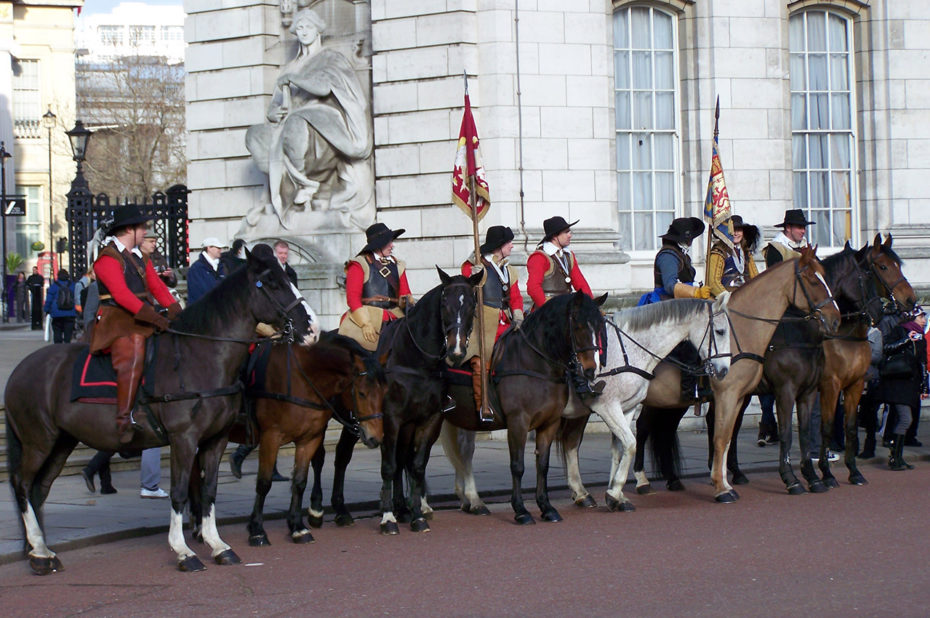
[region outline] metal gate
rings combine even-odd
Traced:
[[[93,195],[88,191],[77,188],[69,192],[66,219],[68,223],[70,264],[73,276],[78,279],[89,268],[88,259],[89,245],[99,230],[111,224],[117,209],[131,204],[128,199],[118,199],[113,205],[106,194]],[[149,227],[159,235],[158,248],[172,269],[188,265],[188,211],[187,196],[190,191],[183,185],[174,185],[165,192],[155,192],[150,199],[138,205],[144,214],[155,217]]]

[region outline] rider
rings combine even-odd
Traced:
[[[405,271],[405,262],[393,256],[394,240],[404,233],[404,229],[391,230],[383,223],[378,222],[366,228],[367,243],[360,252],[345,264],[346,282],[346,297],[349,310],[341,318],[339,333],[358,341],[362,346],[371,351],[376,349],[383,322],[393,320],[404,316],[408,307],[412,307],[415,302],[410,290]]]
[[[579,267],[575,254],[568,249],[572,238],[571,227],[578,223],[578,220],[570,224],[561,216],[555,216],[543,221],[544,238],[527,260],[527,293],[531,298],[533,306],[531,311],[541,306],[550,298],[556,295],[579,291],[593,298],[592,292]],[[585,377],[580,366],[574,366],[569,374],[575,390],[582,399],[597,397],[606,385],[602,381],[592,386]]]
[[[486,270],[483,284],[484,324],[484,356],[479,356],[478,337],[470,337],[466,356],[469,360],[472,371],[472,380],[476,410],[482,420],[493,421],[493,411],[482,408],[481,373],[489,361],[495,341],[512,323],[515,329],[519,329],[524,319],[523,302],[516,269],[510,265],[508,259],[513,247],[514,234],[510,228],[505,226],[492,226],[487,230],[485,243],[480,246],[482,264],[476,268]],[[464,276],[470,277],[477,262],[473,254],[462,264],[461,271]],[[472,329],[477,328],[477,318]]]
[[[815,224],[817,222],[807,221],[802,209],[789,209],[785,213],[783,222],[774,227],[782,227],[782,232],[778,233],[763,249],[763,254],[767,268],[782,261],[800,257],[800,248],[809,246],[805,238],[806,226]]]
[[[132,418],[138,383],[142,376],[146,338],[157,330],[165,330],[181,310],[181,306],[172,296],[150,261],[144,261],[132,252],[144,239],[148,221],[154,217],[144,215],[136,204],[117,208],[113,223],[107,231],[109,237],[93,266],[99,286],[100,302],[92,335],[91,352],[98,353],[109,349],[117,378],[117,410],[116,421],[120,444],[132,442],[134,430],[139,427]],[[167,308],[167,318],[155,310],[155,301]]]
[[[708,256],[708,285],[712,297],[716,297],[725,291],[733,291],[756,276],[758,272],[753,257],[759,237],[759,229],[753,225],[745,223],[740,215],[734,215],[729,218],[733,228],[733,248],[729,246],[721,240],[715,240]]]

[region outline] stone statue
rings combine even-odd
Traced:
[[[269,176],[270,204],[264,204],[247,214],[242,228],[268,228],[272,217],[275,225],[304,234],[320,229],[362,230],[372,223],[375,215],[374,184],[370,161],[373,141],[366,95],[348,59],[340,52],[322,47],[321,35],[327,25],[318,14],[308,8],[296,12],[290,31],[296,35],[299,47],[296,57],[282,68],[266,115],[267,123],[250,126],[246,135],[246,145],[258,167]]]

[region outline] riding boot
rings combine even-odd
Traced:
[[[490,406],[490,401],[488,407],[486,411],[482,404],[483,400],[482,385],[482,374],[483,368],[481,360],[479,356],[474,356],[469,360],[472,371],[472,383],[475,408],[478,412],[479,420],[483,422],[490,422],[494,420],[494,413]]]
[[[117,376],[117,409],[116,422],[120,444],[127,444],[131,442],[134,435],[134,431],[142,428],[132,419],[132,413],[135,402],[138,386],[143,373],[145,346],[145,337],[139,334],[132,334],[115,339],[111,346],[111,360]]]
[[[905,440],[905,436],[902,434],[895,434],[893,437],[893,443],[889,460],[889,466],[891,470],[896,471],[914,469],[913,465],[907,463],[903,458],[903,449]]]
[[[246,456],[256,447],[243,444],[240,444],[236,449],[229,457],[229,461],[231,472],[235,478],[240,479],[242,478],[241,466]]]

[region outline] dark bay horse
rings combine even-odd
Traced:
[[[169,541],[182,571],[203,570],[203,564],[185,542],[182,525],[192,471],[203,474],[202,501],[205,506],[203,535],[217,564],[239,563],[239,558],[220,537],[216,529],[215,501],[219,463],[240,403],[242,383],[237,380],[259,320],[284,329],[291,335],[310,342],[310,310],[277,262],[270,247],[258,244],[247,258],[246,266],[236,271],[178,317],[168,335],[157,335],[157,350],[150,366],[155,380],[144,406],[150,413],[137,409],[136,416],[146,427],[137,433],[128,448],[139,449],[171,445],[171,511]],[[70,401],[74,362],[87,348],[84,344],[47,346],[26,357],[11,374],[5,391],[8,466],[11,487],[24,525],[31,567],[41,575],[63,568],[59,559],[46,545],[39,513],[52,485],[78,441],[98,450],[117,451],[126,448],[118,443],[113,406]]]
[[[728,305],[728,314],[732,322],[730,351],[733,355],[729,372],[722,380],[711,379],[716,411],[714,422],[712,478],[715,488],[715,501],[723,503],[734,502],[739,496],[727,481],[726,474],[728,450],[735,425],[746,398],[756,387],[762,376],[763,355],[778,322],[789,305],[798,308],[820,323],[827,332],[836,332],[841,319],[840,312],[824,279],[824,270],[816,258],[815,249],[803,248],[800,257],[773,266],[732,293]],[[656,377],[650,384],[637,425],[637,450],[634,468],[638,493],[649,493],[649,482],[644,473],[644,445],[651,432],[663,425],[671,428],[670,434],[673,441],[678,422],[693,401],[681,401],[680,372],[678,368],[663,362],[656,369]]]
[[[247,396],[253,398],[260,435],[260,454],[255,503],[248,525],[250,546],[270,545],[263,524],[263,503],[271,487],[271,477],[278,451],[282,444],[294,442],[296,449],[291,488],[292,497],[287,517],[291,540],[295,543],[309,543],[314,539],[303,521],[302,504],[310,461],[320,446],[329,420],[335,417],[369,448],[376,448],[383,438],[382,405],[387,386],[383,370],[372,355],[352,339],[330,332],[324,334],[314,346],[276,345],[271,349],[262,391],[247,391]],[[311,510],[310,517],[322,517],[322,512],[315,514]]]

